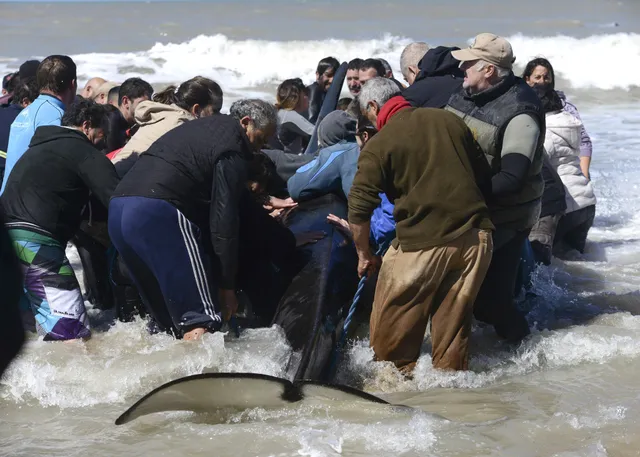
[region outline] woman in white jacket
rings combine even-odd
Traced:
[[[544,147],[551,164],[560,177],[565,188],[566,202],[567,207],[565,215],[560,218],[553,243],[555,255],[569,248],[583,253],[588,232],[592,225],[595,215],[596,199],[591,181],[585,177],[581,169],[580,153],[582,122],[571,114],[563,109],[563,102],[550,84],[542,84],[533,86],[541,100],[546,116],[546,133]]]

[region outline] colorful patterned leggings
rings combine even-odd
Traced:
[[[24,277],[24,295],[34,315],[38,333],[44,336],[44,340],[65,340],[87,338],[91,335],[88,318],[78,281],[65,254],[65,247],[55,239],[32,231],[14,228],[8,230],[21,264]]]

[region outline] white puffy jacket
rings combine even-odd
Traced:
[[[592,183],[582,174],[579,157],[580,151],[582,122],[566,111],[546,113],[546,134],[544,148],[549,157],[551,163],[560,177],[565,187],[567,208],[566,214],[596,204],[596,199]]]

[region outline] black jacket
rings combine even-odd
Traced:
[[[323,88],[322,89],[316,81],[307,87],[309,91],[309,98],[308,119],[312,124],[316,124],[321,109],[325,98],[326,97],[326,93]]]
[[[541,173],[544,181],[544,191],[542,197],[542,201],[540,218],[557,214],[564,214],[566,210],[565,189],[560,177],[550,162],[546,154],[544,154],[542,169]]]
[[[37,128],[28,149],[16,164],[11,173],[1,199],[5,212],[7,223],[33,224],[49,233],[63,244],[70,240],[79,228],[82,218],[82,211],[89,201],[91,194],[100,203],[106,207],[119,179],[111,162],[99,151],[93,145],[83,133],[75,129],[57,126],[42,126]]]
[[[251,146],[238,121],[226,115],[216,115],[187,122],[171,130],[157,140],[136,162],[117,187],[114,197],[133,196],[162,199],[176,207],[193,223],[199,226],[203,232],[209,231],[215,255],[213,264],[221,288],[230,289],[234,287],[237,267],[239,219],[238,211],[242,194],[246,187],[248,161],[252,155]]]
[[[8,143],[11,124],[13,123],[15,119],[22,110],[23,108],[19,105],[14,104],[10,104],[5,107],[0,108],[0,151],[6,152],[8,147]]]
[[[403,91],[402,96],[414,107],[437,108],[444,108],[452,94],[460,90],[464,79],[464,74],[457,65],[461,63],[451,56],[451,52],[460,48],[439,46],[428,51],[419,63],[420,72],[412,85]]]
[[[4,218],[0,210],[0,292],[0,307],[3,316],[0,320],[0,378],[11,361],[17,355],[25,340],[20,308],[20,300],[22,293],[23,278],[19,261],[11,239],[4,225]]]

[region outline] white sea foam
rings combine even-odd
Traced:
[[[640,79],[636,73],[640,68],[640,34],[631,34],[619,33],[590,36],[586,38],[575,38],[567,36],[539,37],[530,37],[518,34],[509,38],[517,58],[517,64],[523,66],[531,59],[539,56],[548,58],[552,63],[556,72],[571,83],[572,87],[581,89],[596,88],[606,90],[618,88],[627,89],[640,86]],[[604,57],[605,61],[600,60]]]
[[[587,326],[572,326],[562,330],[536,332],[515,351],[504,345],[496,344],[495,336],[489,328],[477,328],[473,334],[470,367],[470,371],[446,372],[432,368],[428,345],[424,348],[411,380],[404,379],[390,362],[372,362],[372,352],[366,340],[358,343],[350,349],[347,363],[343,365],[339,374],[339,381],[364,384],[368,390],[379,392],[422,391],[438,387],[451,388],[478,388],[490,385],[502,379],[525,375],[537,371],[571,367],[587,363],[602,364],[617,358],[635,359],[640,356],[640,341],[636,338],[640,317],[622,313],[599,316]]]
[[[54,344],[37,340],[31,340],[20,357],[12,364],[0,383],[6,389],[0,389],[4,396],[19,402],[29,402],[35,398],[42,406],[77,407],[122,402],[132,396],[140,395],[171,380],[205,371],[252,372],[284,377],[291,350],[282,331],[276,327],[244,331],[240,339],[231,338],[225,341],[222,333],[207,334],[197,343],[176,340],[165,334],[149,335],[142,320],[132,323],[119,323],[104,333],[96,333],[88,343]]]
[[[181,82],[196,75],[208,76],[218,81],[226,91],[247,93],[252,88],[257,90],[249,93],[265,96],[272,93],[273,86],[288,78],[301,77],[307,84],[314,80],[317,62],[330,54],[345,62],[356,57],[382,57],[389,61],[396,75],[400,80],[399,58],[404,47],[413,40],[409,38],[389,35],[369,40],[268,41],[258,40],[234,40],[220,34],[209,36],[201,35],[182,43],[157,44],[148,50],[120,53],[100,53],[80,54],[72,56],[78,65],[81,85],[90,77],[101,76],[118,82],[133,76],[140,76],[152,83],[160,84]],[[635,70],[640,69],[640,34],[599,34],[581,39],[566,36],[536,37],[517,35],[510,37],[520,67],[534,56],[545,56],[551,60],[559,75],[568,80],[573,88],[627,89],[640,84]],[[0,57],[0,74],[16,68],[20,63],[13,59]],[[594,56],[607,56],[606,64],[595,64]],[[450,43],[430,43],[436,45]]]

